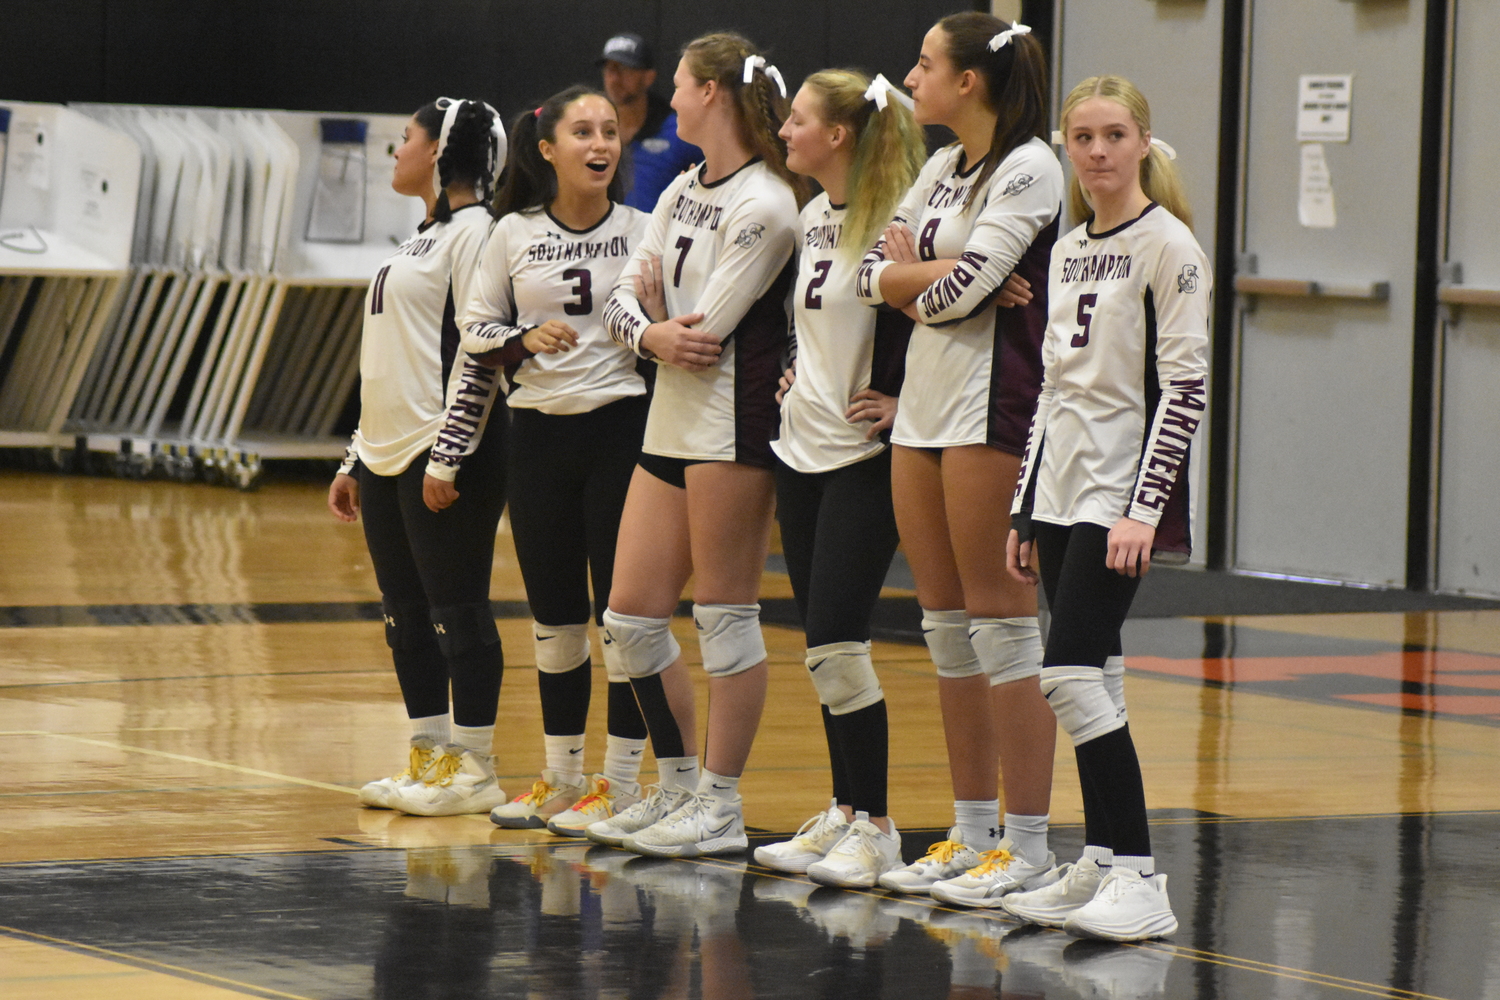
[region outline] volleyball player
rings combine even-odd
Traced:
[[[872,887],[881,874],[900,865],[900,836],[887,814],[888,729],[883,691],[871,659],[870,618],[898,541],[890,493],[890,452],[884,437],[894,418],[912,321],[895,310],[870,308],[854,296],[854,274],[865,250],[873,244],[926,159],[921,129],[882,75],[874,82],[851,70],[824,70],[805,79],[782,129],[789,169],[817,180],[823,191],[802,211],[802,240],[794,295],[795,365],[783,375],[782,418],[776,453],[777,514],[787,566],[807,639],[806,665],[819,699],[833,775],[833,802],[787,841],[756,848],[757,862],[837,887]]]
[[[894,891],[924,893],[969,905],[994,905],[1001,895],[1055,877],[1047,836],[1055,724],[1037,684],[1041,657],[1034,592],[1007,577],[1003,558],[1009,515],[994,499],[1012,490],[1040,378],[1040,349],[1046,314],[1042,295],[1020,307],[998,310],[995,298],[1013,271],[1039,290],[1056,230],[1063,186],[1057,157],[1042,138],[1047,104],[1045,54],[1026,28],[971,11],[942,18],[924,37],[919,61],[907,77],[918,123],[947,125],[959,140],[933,155],[858,272],[859,297],[901,308],[916,320],[908,354],[905,387],[893,431],[892,475],[896,518],[923,612],[923,632],[936,668],[955,799],[956,827],[916,863],[882,875],[879,884]],[[996,785],[1003,769],[1005,796],[1003,828]]]
[[[361,516],[382,600],[386,636],[412,729],[408,768],[396,776],[371,782],[360,789],[361,802],[421,815],[487,812],[505,798],[496,781],[491,753],[504,658],[488,598],[495,534],[504,503],[506,410],[494,406],[502,391],[500,374],[461,355],[453,303],[466,301],[493,220],[487,204],[505,146],[504,132],[492,108],[479,101],[441,99],[415,112],[396,151],[392,187],[401,194],[423,198],[427,219],[379,268],[367,291],[361,351],[361,416],[345,461],[330,487],[328,506],[340,520],[352,522]]]
[[[771,440],[780,416],[774,396],[789,333],[785,302],[792,275],[790,260],[798,234],[799,179],[788,171],[778,135],[786,93],[779,74],[748,41],[734,34],[711,34],[688,43],[675,72],[673,104],[682,138],[703,149],[704,165],[677,178],[662,194],[642,242],[611,295],[603,319],[616,340],[660,362],[640,464],[633,474],[621,526],[610,605],[604,617],[606,641],[616,645],[648,725],[660,776],[660,786],[635,806],[587,828],[590,838],[652,855],[683,856],[740,851],[747,846],[738,785],[764,705],[768,667],[756,600],[769,541],[773,494]],[[690,576],[693,580],[694,618],[711,695],[703,768],[697,758],[693,691],[668,621]]]
[[[1039,576],[1028,565],[1034,543],[1052,616],[1040,684],[1075,747],[1086,821],[1084,855],[1052,885],[1005,898],[1003,908],[1023,919],[1081,935],[1129,942],[1172,934],[1178,925],[1151,850],[1142,780],[1124,701],[1121,626],[1154,551],[1185,559],[1191,544],[1188,492],[1190,443],[1206,411],[1207,344],[1212,280],[1207,259],[1191,233],[1191,216],[1168,150],[1153,143],[1148,103],[1133,85],[1116,76],[1085,79],[1066,97],[1060,118],[1074,177],[1069,192],[1070,214],[1084,222],[1055,245],[1048,278],[1050,313],[1044,356],[1045,376],[1013,508],[1007,563],[1014,578],[1034,586]]]
[[[512,536],[532,613],[545,746],[545,769],[529,791],[490,812],[492,821],[506,828],[547,828],[569,837],[639,799],[638,774],[647,731],[613,647],[607,648],[608,736],[602,772],[585,781],[584,742],[593,681],[587,622],[607,607],[620,515],[645,426],[648,399],[635,354],[612,341],[600,321],[604,297],[639,242],[649,217],[623,204],[617,111],[607,96],[575,85],[514,120],[504,183],[495,201],[499,220],[486,248],[471,299],[460,320],[463,351],[507,370],[513,387],[507,398],[512,417],[508,470]]]

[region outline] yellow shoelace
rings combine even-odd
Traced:
[[[524,802],[535,805],[545,800],[553,791],[552,787],[544,780],[538,779],[533,785],[530,791],[519,796],[513,802]]]
[[[410,749],[409,763],[406,769],[394,776],[395,780],[400,781],[406,779],[420,779],[431,763],[436,753],[436,750],[413,746]]]
[[[446,786],[450,784],[454,776],[461,769],[462,761],[460,757],[452,754],[444,753],[434,763],[431,770],[424,780],[427,785]]]
[[[609,785],[608,779],[599,779],[595,788],[576,803],[572,808],[578,812],[583,812],[600,803],[607,805],[612,796],[608,793]]]
[[[1002,848],[997,848],[980,855],[982,863],[969,870],[969,874],[978,875],[985,875],[997,869],[1003,871],[1007,870],[1014,857],[1009,851]]]
[[[950,862],[957,852],[965,847],[957,841],[946,840],[931,845],[927,853],[921,860],[934,860],[943,863]]]

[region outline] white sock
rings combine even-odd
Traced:
[[[452,726],[452,742],[457,745],[476,754],[487,756],[493,753],[493,748],[495,725],[468,727],[456,725]]]
[[[673,758],[657,757],[658,781],[663,791],[676,791],[695,792],[699,781],[699,763],[697,756]]]
[[[608,734],[602,772],[612,787],[628,790],[637,785],[644,750],[647,740],[643,739],[631,739]]]
[[[698,794],[718,799],[732,800],[738,797],[738,791],[739,777],[728,777],[716,774],[704,768],[701,772],[696,790]]]
[[[449,743],[451,739],[451,716],[447,713],[439,715],[410,719],[413,738],[425,736],[431,739],[440,747]]]
[[[1011,841],[1017,855],[1029,865],[1040,867],[1046,864],[1048,853],[1048,837],[1049,815],[1032,816],[1011,814],[1007,812],[1004,816],[1005,837]]]
[[[584,734],[570,735],[560,735],[544,734],[544,740],[546,759],[546,767],[569,784],[577,785],[582,783],[584,770],[583,754],[585,738]]]
[[[1154,856],[1135,856],[1115,855],[1112,862],[1116,866],[1135,871],[1144,878],[1148,878],[1155,873]]]
[[[1114,862],[1114,856],[1111,848],[1101,847],[1087,844],[1082,851],[1082,857],[1092,860],[1100,869],[1106,869],[1112,866]]]
[[[954,800],[955,823],[959,829],[961,840],[965,845],[978,852],[990,851],[995,847],[1001,837],[999,800]]]

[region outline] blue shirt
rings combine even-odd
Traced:
[[[677,137],[677,118],[666,103],[652,94],[649,99],[650,107],[647,118],[634,140],[628,146],[625,166],[627,190],[624,204],[648,213],[653,211],[662,191],[687,168],[702,161],[701,150]]]

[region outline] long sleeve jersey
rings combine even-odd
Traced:
[[[366,293],[360,360],[361,417],[340,472],[349,473],[358,461],[379,475],[394,476],[404,471],[417,456],[428,453],[426,473],[452,482],[463,460],[476,449],[503,385],[500,374],[461,355],[455,303],[466,301],[493,221],[483,207],[476,204],[455,211],[450,222],[425,224],[380,266]]]
[[[833,206],[825,192],[808,204],[801,215],[803,239],[798,255],[797,276],[793,298],[796,381],[783,398],[780,437],[771,444],[778,457],[794,470],[811,473],[833,470],[876,455],[887,446],[881,439],[865,440],[868,423],[851,424],[845,417],[852,395],[869,387],[890,396],[900,394],[912,321],[896,310],[872,308],[855,297],[855,273],[860,261],[844,248],[846,205]]]
[[[1184,554],[1192,549],[1192,507],[1188,493],[1191,442],[1207,411],[1206,384],[1212,277],[1207,259],[1188,227],[1154,203],[1138,218],[1097,236],[1081,225],[1056,243],[1049,271],[1050,317],[1044,349],[1045,377],[1028,441],[1012,512],[1020,530],[1028,518],[1063,525],[1087,522],[1111,528],[1122,515],[1156,527],[1155,549]]]
[[[645,357],[639,339],[650,322],[637,298],[632,281],[649,256],[660,256],[668,317],[700,312],[706,317],[696,326],[717,336],[724,347],[716,365],[702,372],[690,372],[671,365],[660,364],[643,446],[647,453],[691,460],[736,461],[768,468],[772,460],[769,445],[780,417],[774,396],[788,337],[786,297],[791,281],[790,259],[799,234],[796,201],[790,186],[757,159],[711,184],[702,180],[703,168],[681,175],[664,191],[638,250],[621,274],[604,312],[604,321],[613,338]]]
[[[1010,151],[967,206],[981,164],[965,165],[961,144],[941,149],[930,158],[896,212],[894,221],[911,229],[922,260],[957,259],[951,271],[932,284],[914,300],[919,319],[909,341],[905,390],[892,435],[894,443],[915,447],[943,447],[987,443],[1019,453],[1041,378],[1040,349],[1045,323],[1045,303],[1039,295],[1027,306],[1001,310],[993,303],[1005,279],[1018,269],[1039,291],[1061,206],[1063,176],[1055,154],[1042,140],[1032,139]],[[865,256],[855,287],[861,301],[881,303],[880,276],[890,265],[883,240]]]
[[[627,206],[615,205],[596,225],[585,231],[570,230],[545,210],[512,213],[499,220],[489,240],[471,296],[459,319],[464,353],[500,362],[513,386],[506,400],[511,408],[529,408],[556,415],[588,412],[625,397],[642,395],[647,391],[634,353],[612,340],[602,321],[604,302],[645,231],[650,217]],[[578,344],[564,353],[532,355],[522,344],[523,334],[550,320],[564,321],[578,333]]]

